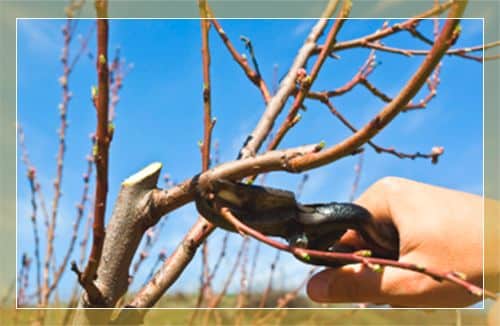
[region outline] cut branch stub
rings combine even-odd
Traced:
[[[153,163],[125,180],[122,184],[110,221],[106,229],[106,237],[104,242],[102,259],[97,272],[96,286],[101,293],[107,307],[113,307],[121,296],[125,294],[128,288],[129,269],[134,255],[143,236],[147,229],[158,221],[159,217],[154,208],[153,194],[159,178],[162,165],[158,163]],[[88,308],[92,304],[84,295],[79,306]],[[94,320],[79,320],[78,322],[86,324]]]
[[[97,283],[108,303],[112,305],[126,292],[128,285],[128,273],[132,259],[143,235],[148,228],[156,222],[151,210],[152,190],[156,189],[156,185],[159,177],[162,165],[158,163],[153,163],[124,181],[117,199],[110,222],[107,228],[107,234],[103,249],[103,260],[99,267]]]

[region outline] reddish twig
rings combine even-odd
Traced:
[[[312,85],[316,79],[323,64],[324,63],[336,42],[337,35],[349,14],[352,5],[350,1],[344,1],[343,5],[339,14],[328,34],[325,42],[312,69],[310,74],[308,76],[304,69],[298,72],[297,77],[297,81],[300,86],[299,92],[295,95],[295,99],[284,122],[278,130],[268,149],[270,150],[276,148],[290,128],[297,123],[300,118],[297,114]]]
[[[391,26],[387,26],[373,33],[353,40],[342,42],[338,42],[332,49],[333,52],[346,49],[363,46],[364,44],[376,41],[397,33],[401,31],[406,30],[424,18],[439,15],[456,4],[456,0],[448,0],[447,2],[440,4],[435,4],[432,8],[421,13],[401,23],[397,23]],[[314,54],[319,54],[324,46],[317,46],[313,53]]]
[[[58,131],[59,137],[59,144],[56,162],[56,177],[54,181],[54,194],[52,204],[51,216],[47,233],[47,242],[45,259],[44,263],[41,305],[45,307],[48,303],[50,293],[49,274],[49,266],[52,259],[53,251],[53,245],[57,219],[59,203],[61,196],[61,186],[63,174],[64,155],[66,148],[65,138],[67,126],[67,112],[68,106],[71,96],[68,85],[70,71],[68,62],[69,58],[69,50],[72,37],[71,20],[67,19],[62,31],[64,38],[64,44],[61,59],[63,67],[63,74],[59,79],[62,89],[62,101],[59,105],[60,121],[60,127]]]
[[[54,274],[53,279],[48,291],[48,295],[55,290],[58,284],[60,279],[64,272],[74,248],[77,239],[79,226],[83,217],[86,203],[88,199],[89,181],[92,174],[93,157],[91,152],[87,157],[87,169],[83,176],[83,189],[81,198],[80,203],[76,204],[77,211],[77,215],[75,221],[73,225],[73,230],[69,245],[64,256],[63,260]],[[92,135],[92,144],[91,149],[95,144],[95,139]]]
[[[83,266],[85,262],[87,255],[87,250],[88,240],[90,232],[93,222],[93,213],[92,209],[95,205],[95,201],[92,197],[92,199],[87,201],[89,205],[89,209],[88,211],[87,218],[80,243],[80,257],[78,265]],[[75,308],[78,302],[79,287],[79,283],[76,283],[74,287],[70,298],[67,305],[67,308]],[[68,309],[65,314],[63,320],[62,324],[67,325],[74,311],[73,309]],[[91,135],[91,139],[95,136]],[[93,160],[93,157],[90,158]]]
[[[246,245],[248,241],[248,238],[244,237],[241,244],[240,248],[237,253],[236,258],[232,267],[225,280],[222,288],[220,292],[216,295],[210,298],[207,307],[210,309],[205,310],[203,321],[203,325],[208,325],[211,315],[213,311],[212,308],[215,308],[219,306],[222,300],[226,294],[236,272],[237,267],[240,265],[241,258],[245,249]],[[196,314],[193,314],[191,318],[190,325],[194,320]]]
[[[279,113],[281,107],[272,105],[272,99],[268,106],[271,110],[272,115],[265,113],[262,117],[268,119],[265,125],[258,125],[256,129],[258,133],[245,145],[241,160],[226,163],[200,174],[194,179],[189,179],[172,188],[167,192],[155,189],[152,194],[152,204],[155,217],[164,214],[193,200],[197,189],[209,189],[210,182],[219,178],[228,178],[234,180],[238,180],[246,176],[271,171],[281,170],[296,172],[320,166],[359,151],[359,147],[375,135],[393,119],[419,90],[447,49],[458,35],[455,30],[456,22],[449,20],[445,25],[433,49],[416,73],[405,86],[397,97],[378,114],[374,120],[352,136],[335,146],[323,151],[318,151],[324,146],[305,147],[308,149],[292,149],[284,151],[273,151],[252,158],[252,150],[258,148],[263,140],[262,135],[267,135],[274,120],[274,114]],[[148,307],[154,303],[176,278],[180,272],[179,268],[183,268],[192,257],[191,250],[195,250],[199,244],[198,240],[204,235],[198,235],[209,227],[198,222],[196,228],[192,229],[186,238],[189,242],[183,242],[184,248],[179,247],[173,255],[172,261],[166,261],[146,287],[142,289],[133,302],[138,307]],[[450,12],[451,19],[458,17],[463,13],[464,3],[453,3],[453,8]],[[293,72],[293,80],[295,80],[298,67]],[[281,100],[285,97],[279,97],[282,87],[276,96]]]
[[[158,291],[158,288],[168,288],[178,278],[182,271],[192,259],[197,249],[207,236],[213,231],[214,227],[210,225],[203,219],[198,219],[194,226],[188,232],[180,244],[168,258],[164,262],[158,271],[149,280],[135,296],[128,306],[140,308],[151,307],[157,302],[163,293]]]
[[[257,260],[260,252],[260,242],[256,242],[254,253],[253,255],[251,267],[249,276],[248,287],[248,291],[251,296],[252,293],[252,289],[254,278],[256,268],[257,264]]]
[[[95,29],[96,23],[92,24],[84,38],[81,39],[80,49],[79,49],[71,62],[68,67],[68,72],[71,73],[79,60],[82,54],[87,50],[88,42],[91,36]]]
[[[329,252],[292,247],[267,237],[261,233],[247,226],[234,216],[228,208],[222,207],[220,210],[221,215],[229,222],[240,232],[253,237],[277,249],[291,253],[300,260],[309,261],[311,257],[353,263],[360,263],[370,268],[375,272],[380,272],[383,270],[382,266],[388,266],[412,271],[427,275],[438,281],[447,281],[455,284],[463,288],[473,295],[480,297],[484,295],[490,298],[496,299],[496,294],[486,291],[475,285],[465,280],[466,276],[462,273],[454,271],[444,272],[440,270],[417,264],[397,261],[388,259],[370,257],[371,252],[366,250],[351,253]]]
[[[130,284],[135,278],[135,276],[139,270],[142,264],[149,256],[151,250],[157,241],[162,230],[169,216],[164,216],[160,223],[148,229],[145,234],[146,238],[140,251],[138,257],[133,265],[132,272],[130,276]]]
[[[123,86],[123,82],[125,78],[130,71],[133,67],[133,64],[126,65],[126,61],[120,57],[120,48],[118,47],[115,51],[115,55],[113,61],[109,66],[110,90],[109,115],[109,122],[111,126],[114,126],[114,122],[116,113],[116,108],[120,99],[119,92]]]
[[[198,4],[201,18],[200,22],[201,26],[202,42],[201,41],[203,82],[203,127],[203,141],[201,147],[202,171],[207,171],[210,167],[210,156],[212,132],[215,125],[216,119],[211,117],[211,87],[210,66],[209,33],[210,23],[207,19],[209,15],[207,1],[200,0]],[[208,262],[208,244],[206,238],[202,245],[202,272],[200,278],[200,290],[197,302],[196,307],[200,307],[203,302],[204,298],[208,298],[211,294],[211,286],[209,278],[210,272]]]
[[[374,70],[377,64],[375,60],[376,58],[375,50],[372,50],[363,64],[358,70],[351,80],[346,83],[342,86],[336,89],[330,91],[322,92],[315,92],[309,91],[307,95],[308,98],[320,99],[324,97],[333,97],[342,95],[352,90],[355,86],[359,84],[369,76]],[[386,22],[384,22],[383,29],[386,25]]]
[[[145,286],[148,282],[153,276],[159,264],[165,261],[166,257],[166,251],[165,249],[161,249],[159,253],[155,262],[152,266],[149,273],[144,282],[143,286]]]
[[[243,253],[246,247],[248,242],[248,238],[244,237],[242,241],[241,245],[236,255],[236,258],[233,265],[224,282],[221,291],[217,295],[212,298],[207,306],[209,308],[213,308],[218,307],[223,298],[226,294],[235,274],[236,274],[236,270],[240,264],[242,256],[243,258]],[[205,315],[205,320],[207,319],[207,315]],[[211,310],[207,310],[208,313]]]
[[[216,31],[221,38],[223,42],[233,58],[235,60],[245,73],[246,75],[253,84],[258,87],[264,99],[265,103],[269,103],[271,96],[267,86],[260,73],[258,70],[258,66],[252,51],[251,54],[253,62],[254,62],[255,70],[252,69],[248,63],[247,59],[237,51],[230,40],[208,5],[205,5],[209,15],[210,22],[214,27]]]
[[[29,271],[31,260],[25,252],[22,257],[21,264],[21,268],[18,275],[17,302],[17,307],[23,307],[26,303],[26,291],[29,286]]]
[[[281,112],[289,97],[296,87],[297,72],[306,64],[308,59],[312,55],[317,44],[316,43],[326,27],[329,20],[322,18],[314,26],[296,56],[292,65],[289,69],[287,74],[283,79],[278,90],[268,103],[266,109],[252,133],[248,136],[241,149],[238,155],[238,159],[251,157],[255,155],[271,131],[277,117]],[[330,17],[335,10],[337,5],[337,1],[330,1],[323,12],[322,17]]]
[[[123,85],[123,80],[133,65],[129,65],[128,68],[123,68],[124,61],[120,60],[120,52],[118,47],[114,58],[111,64],[109,64],[109,78],[111,98],[109,107],[108,122],[109,120],[108,129],[109,137],[111,140],[114,132],[114,118],[119,99],[119,92]],[[93,217],[89,210],[87,221],[84,232],[83,238],[80,244],[80,260],[79,265],[82,266],[85,262],[85,258],[87,254],[87,248],[89,231],[93,220]],[[94,161],[95,152],[96,148],[95,143],[96,138],[94,133],[91,136],[93,146],[92,147],[92,154],[87,157],[90,168]],[[97,111],[98,105],[97,95],[98,91],[97,88],[93,87],[91,98],[92,102]],[[76,303],[77,288],[74,288],[68,307],[73,307]],[[86,48],[86,44],[88,41],[88,37],[83,41],[82,50]],[[95,199],[93,199],[91,207],[95,207]],[[65,320],[69,318],[68,314],[65,314]],[[90,178],[90,174],[86,175]]]
[[[31,162],[29,158],[28,152],[25,141],[25,135],[21,125],[19,124],[17,125],[18,133],[18,144],[21,151],[21,157],[23,163],[27,169],[27,174],[32,169],[36,171],[35,167]],[[48,231],[49,221],[49,215],[46,207],[45,200],[41,187],[40,183],[36,179],[36,172],[33,176],[35,185],[35,189],[39,199],[39,203],[42,209],[44,216],[44,223]]]
[[[230,233],[226,231],[222,240],[222,244],[220,248],[221,248],[219,255],[213,267],[209,276],[209,281],[211,282],[214,278],[217,273],[218,270],[223,259],[226,255],[226,251],[228,240]]]
[[[108,112],[109,108],[109,83],[108,60],[108,26],[107,13],[107,0],[96,0],[95,5],[98,18],[102,18],[97,20],[97,60],[96,64],[98,81],[97,110],[96,145],[94,158],[96,166],[96,183],[92,247],[91,252],[84,271],[79,277],[80,282],[87,292],[88,300],[92,303],[96,303],[102,301],[102,297],[93,283],[96,277],[97,268],[99,264],[102,253],[102,249],[105,235],[104,222],[106,207],[106,200],[108,188],[108,162],[109,148],[112,133],[110,133]]]
[[[241,308],[245,307],[248,291],[247,267],[248,259],[248,244],[250,239],[247,237],[245,237],[245,241],[244,248],[241,254],[243,259],[240,268],[240,290],[238,295],[236,304],[235,308]]]
[[[458,23],[457,19],[448,19],[442,30],[431,51],[422,64],[396,97],[370,122],[352,136],[332,147],[319,153],[315,153],[295,159],[290,162],[290,167],[293,171],[300,172],[304,167],[311,168],[317,167],[352,153],[353,148],[357,148],[361,145],[369,140],[388,124],[397,114],[403,110],[406,105],[416,94],[438,64],[448,48],[452,45],[459,35],[459,30],[455,29]],[[457,2],[450,11],[449,18],[455,18],[461,15],[465,7],[465,3]]]
[[[427,154],[423,154],[419,152],[409,154],[397,151],[393,148],[386,148],[378,145],[370,140],[365,143],[370,145],[377,153],[385,153],[393,155],[401,159],[407,158],[412,160],[418,158],[430,159],[433,164],[437,163],[439,156],[444,153],[444,147],[433,147],[431,153]],[[335,116],[346,126],[354,133],[359,131],[338,111],[328,99],[323,99],[322,101],[329,109],[331,113]]]
[[[29,158],[25,142],[25,136],[21,125],[18,125],[18,142],[21,149],[22,155],[22,160],[26,167],[27,171],[27,178],[30,186],[31,198],[31,204],[32,208],[30,220],[31,220],[35,245],[34,252],[36,267],[37,294],[38,304],[42,304],[41,291],[42,288],[41,275],[40,241],[37,222],[37,211],[36,192],[40,193],[41,191],[36,180],[36,170],[30,161]]]
[[[317,269],[316,267],[312,267],[309,271],[304,279],[297,287],[286,293],[281,296],[277,299],[275,308],[280,310],[272,310],[270,311],[256,322],[257,325],[261,325],[264,324],[275,315],[277,315],[276,319],[276,323],[280,324],[281,320],[286,316],[287,310],[281,308],[287,307],[289,303],[295,299],[298,295],[300,291],[307,283],[307,282]]]
[[[367,60],[357,73],[351,80],[341,87],[330,91],[317,92],[309,91],[306,97],[313,99],[322,101],[326,98],[328,98],[342,95],[352,90],[357,85],[362,85],[375,96],[387,103],[391,102],[393,99],[380,90],[370,82],[367,78],[376,66],[374,49],[372,50]],[[440,84],[439,75],[442,64],[440,62],[433,72],[431,77],[427,81],[429,92],[426,96],[417,103],[409,102],[402,111],[405,112],[410,110],[426,108],[428,104],[437,94],[437,86]]]
[[[483,62],[483,57],[481,56],[470,55],[469,53],[484,50],[495,47],[500,45],[500,41],[496,41],[484,45],[480,45],[471,47],[451,49],[446,52],[446,55],[458,56],[475,61],[479,62]],[[428,55],[430,50],[425,50],[405,49],[394,47],[387,46],[379,43],[366,42],[360,46],[396,54],[401,54],[409,57],[414,56],[423,56]]]
[[[269,295],[270,294],[272,290],[273,278],[276,268],[280,255],[281,251],[277,250],[274,258],[272,262],[271,262],[269,275],[267,285],[262,294],[260,299],[258,308],[264,308],[267,302]]]

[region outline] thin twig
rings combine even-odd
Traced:
[[[160,222],[160,223],[148,229],[145,234],[146,238],[141,249],[137,258],[133,265],[132,272],[130,276],[130,284],[134,280],[142,264],[149,256],[151,250],[159,238],[159,236],[169,216],[165,216]]]
[[[373,137],[389,123],[397,114],[403,110],[406,105],[416,94],[439,63],[446,51],[454,42],[459,37],[459,32],[456,28],[459,20],[453,19],[448,19],[433,47],[431,51],[422,64],[396,97],[372,120],[356,133],[350,137],[330,148],[323,151],[294,159],[290,162],[289,166],[293,171],[300,172],[304,167],[311,168],[317,167],[345,156],[351,154],[354,148],[358,148]],[[465,7],[465,3],[459,2],[454,5],[450,11],[449,18],[455,18],[461,15]]]
[[[254,156],[258,151],[264,141],[272,130],[275,120],[282,110],[289,97],[292,93],[296,86],[297,71],[306,65],[308,59],[312,55],[317,44],[316,43],[326,27],[328,23],[328,19],[321,18],[312,29],[296,56],[292,65],[288,71],[287,75],[283,79],[278,90],[268,103],[266,109],[252,133],[248,136],[239,153],[238,158],[246,158]],[[324,11],[321,17],[330,17],[335,10],[339,1],[331,0]]]
[[[25,142],[25,136],[22,127],[18,123],[18,140],[19,144],[22,154],[22,160],[27,170],[27,178],[30,186],[31,198],[31,204],[32,208],[31,215],[30,219],[32,224],[34,240],[35,244],[34,253],[36,265],[36,272],[37,290],[36,288],[38,302],[39,306],[42,302],[41,293],[42,292],[41,271],[40,245],[40,241],[37,222],[37,211],[36,192],[40,193],[41,191],[39,187],[37,187],[38,183],[36,180],[36,170],[32,164],[29,158]]]
[[[212,308],[218,307],[221,301],[227,292],[228,288],[232,281],[235,274],[236,274],[236,270],[240,265],[241,259],[243,256],[243,252],[246,247],[248,242],[248,238],[244,237],[242,240],[239,250],[237,251],[236,258],[230,271],[227,275],[222,288],[220,292],[215,296],[211,299],[207,307]],[[209,311],[211,310],[207,310],[207,312]]]
[[[446,52],[446,55],[454,56],[458,56],[478,62],[483,62],[483,57],[481,56],[470,55],[469,53],[484,50],[495,47],[500,45],[500,41],[496,41],[484,45],[480,45],[471,47],[451,49]],[[409,57],[412,56],[424,56],[428,54],[430,50],[425,50],[405,49],[383,45],[376,43],[368,42],[361,45],[363,47],[374,49],[381,51],[386,52],[397,54],[401,54]]]
[[[108,20],[103,18],[107,17],[107,0],[97,0],[95,4],[97,15],[100,19],[97,22],[97,64],[96,62],[98,83],[97,107],[96,145],[94,158],[96,166],[96,184],[93,231],[93,240],[90,255],[85,269],[79,278],[81,284],[87,292],[88,300],[92,303],[96,303],[102,301],[101,295],[93,283],[96,277],[97,268],[100,262],[105,235],[104,222],[106,207],[106,200],[108,189],[108,165],[109,147],[111,140],[109,126],[109,89],[108,44]]]
[[[210,167],[210,156],[212,132],[215,125],[216,120],[212,118],[211,111],[211,87],[210,64],[211,59],[209,45],[209,33],[210,23],[207,19],[209,15],[207,1],[201,0],[198,2],[201,21],[200,19],[202,39],[201,41],[202,61],[203,85],[203,129],[203,141],[201,147],[202,171],[207,171]],[[209,251],[207,239],[204,239],[202,246],[202,271],[200,277],[200,290],[197,301],[196,307],[200,307],[204,299],[209,297],[211,293],[211,286],[209,276],[210,274],[208,262],[208,251]],[[199,218],[202,219],[201,215]]]
[[[339,42],[334,46],[332,50],[333,52],[350,48],[359,47],[368,42],[373,42],[407,29],[424,18],[439,15],[454,5],[456,5],[456,0],[448,0],[446,3],[434,5],[432,8],[413,17],[401,23],[397,23],[391,26],[388,26],[377,31],[371,34],[352,40],[343,42]],[[313,54],[319,54],[322,49],[322,46],[318,46],[315,50]]]
[[[77,210],[77,215],[73,227],[72,238],[71,236],[70,242],[63,259],[57,270],[54,274],[53,280],[51,285],[49,288],[49,294],[56,289],[60,279],[64,272],[74,248],[77,239],[79,227],[82,219],[84,215],[85,206],[88,199],[89,181],[92,174],[93,157],[91,152],[87,157],[87,169],[82,178],[83,180],[83,188],[82,195],[80,201],[76,206]],[[91,149],[95,144],[95,139],[96,138],[92,137],[92,144]]]
[[[244,308],[246,304],[247,295],[248,291],[247,269],[248,257],[248,245],[250,238],[244,237],[245,243],[244,248],[241,254],[243,259],[242,260],[240,268],[240,288],[235,308]]]
[[[238,52],[232,43],[223,29],[221,25],[215,17],[208,5],[205,6],[208,12],[210,21],[219,35],[233,58],[243,70],[249,79],[254,85],[258,87],[264,99],[265,103],[267,103],[270,101],[271,97],[269,90],[258,69],[257,62],[253,53],[253,48],[251,48],[251,55],[253,63],[256,69],[254,70],[249,66],[248,62],[245,57]]]
[[[264,324],[275,315],[277,315],[276,319],[276,323],[279,324],[285,316],[288,310],[280,309],[287,307],[289,303],[295,299],[298,295],[300,291],[307,283],[307,282],[317,269],[317,267],[312,267],[309,271],[303,281],[295,288],[285,293],[277,299],[275,308],[279,309],[270,311],[256,322],[257,325],[261,325]]]
[[[355,176],[351,187],[351,191],[349,196],[349,200],[351,203],[354,199],[356,195],[361,177],[362,167],[363,167],[364,153],[361,153],[358,157],[358,161],[355,166],[354,168]]]
[[[403,152],[397,151],[393,148],[386,148],[378,145],[370,140],[365,143],[370,145],[377,153],[385,153],[393,155],[401,159],[414,159],[419,158],[430,159],[433,164],[437,163],[439,156],[444,153],[444,147],[433,147],[430,153],[424,154],[419,152],[408,154]],[[354,133],[358,132],[358,130],[338,111],[328,99],[323,99],[322,101],[329,109],[332,114],[336,117],[347,127]]]
[[[23,307],[26,303],[26,291],[29,286],[29,269],[31,262],[31,260],[25,252],[22,257],[21,263],[21,267],[18,275],[17,302],[17,307]]]
[[[252,294],[252,290],[255,272],[260,251],[260,242],[256,242],[256,243],[252,260],[251,268],[249,276],[248,287],[248,291],[250,295]]]
[[[295,95],[295,99],[289,111],[285,120],[274,136],[273,140],[267,149],[270,150],[275,149],[288,131],[297,123],[300,118],[297,114],[303,103],[310,89],[317,77],[332,48],[335,44],[337,35],[350,12],[352,6],[351,1],[344,1],[343,5],[337,19],[335,21],[333,26],[328,33],[326,40],[309,75],[303,70],[298,72],[297,77],[297,81],[300,86],[299,92]]]
[[[68,62],[69,58],[69,52],[70,44],[72,39],[71,20],[67,19],[62,31],[64,38],[64,44],[61,59],[63,67],[63,74],[59,79],[62,89],[62,101],[59,105],[60,121],[60,127],[58,131],[59,141],[58,151],[56,161],[56,177],[54,181],[54,194],[52,202],[51,218],[49,224],[47,235],[47,242],[43,274],[43,281],[41,305],[45,307],[48,303],[50,292],[49,267],[54,251],[53,245],[57,220],[59,201],[62,195],[61,190],[61,186],[63,174],[64,156],[66,149],[66,145],[65,138],[67,126],[67,114],[68,106],[71,96],[69,89],[68,82],[70,71]]]
[[[397,261],[388,259],[370,257],[371,252],[364,250],[358,252],[350,253],[330,252],[298,248],[289,246],[268,237],[246,225],[233,215],[228,208],[222,207],[220,210],[221,215],[239,231],[280,250],[291,253],[300,260],[309,261],[311,257],[345,262],[360,263],[370,268],[375,272],[382,272],[382,266],[388,266],[417,272],[429,276],[438,281],[447,281],[455,284],[463,288],[473,295],[479,297],[485,296],[489,298],[496,299],[496,294],[486,291],[475,285],[465,280],[466,277],[462,273],[454,271],[444,272],[440,270],[417,264]]]
[[[270,294],[272,290],[273,278],[280,256],[281,251],[277,250],[273,260],[270,265],[270,271],[269,273],[267,285],[263,292],[259,301],[259,303],[258,307],[263,309],[266,305],[269,295]]]

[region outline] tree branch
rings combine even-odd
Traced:
[[[422,64],[412,77],[395,98],[373,119],[361,129],[352,136],[324,151],[293,159],[290,163],[291,170],[298,172],[323,165],[334,161],[351,153],[373,137],[385,127],[397,114],[403,110],[406,105],[416,94],[425,82],[437,65],[447,50],[458,36],[458,30],[455,29],[458,24],[458,19],[448,19],[442,30],[431,51]],[[449,18],[457,18],[461,16],[465,7],[465,2],[456,2],[452,7],[450,11]]]
[[[292,65],[287,74],[283,79],[277,92],[268,103],[265,111],[254,130],[247,138],[239,154],[238,158],[247,158],[255,155],[258,151],[260,147],[271,131],[277,117],[281,112],[285,104],[295,88],[297,72],[300,68],[304,67],[308,59],[313,53],[316,47],[316,43],[326,27],[328,20],[324,18],[321,18],[312,29],[306,40],[296,56]],[[330,17],[335,10],[338,1],[332,0],[323,13],[322,17]]]
[[[86,267],[81,276],[80,282],[86,290],[90,283],[93,283],[97,276],[96,272],[100,264],[105,236],[104,220],[105,216],[108,187],[108,166],[109,146],[111,141],[112,133],[109,122],[109,83],[108,50],[108,29],[107,10],[107,0],[96,0],[95,5],[98,18],[97,25],[97,41],[98,51],[96,67],[98,80],[97,109],[96,146],[94,153],[94,158],[96,166],[96,183],[92,248]],[[87,297],[91,304],[103,301],[104,298],[100,297],[95,298]]]
[[[382,272],[382,266],[388,266],[412,271],[427,275],[438,281],[448,281],[462,287],[474,296],[482,297],[484,293],[488,297],[496,299],[496,294],[486,291],[475,285],[466,281],[466,276],[459,272],[453,271],[445,272],[432,268],[412,263],[403,262],[387,259],[371,257],[371,252],[368,250],[362,250],[357,252],[351,253],[329,252],[316,250],[304,249],[287,245],[269,238],[257,231],[244,224],[235,217],[228,208],[222,207],[220,210],[221,215],[229,222],[240,232],[253,237],[277,249],[291,253],[297,258],[306,262],[312,257],[316,258],[329,259],[335,261],[341,261],[347,263],[360,263],[370,268],[375,272]]]

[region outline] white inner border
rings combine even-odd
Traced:
[[[245,308],[192,308],[182,307],[178,308],[162,307],[154,307],[146,309],[161,310],[206,310],[210,309],[221,310],[278,310],[282,309],[289,310],[430,310],[485,310],[485,296],[483,290],[482,307],[444,308],[435,308],[431,307],[425,308],[373,307],[360,308],[354,307],[332,307],[318,308],[314,307],[294,308],[253,308],[249,307]],[[483,57],[482,68],[482,157],[483,162],[482,173],[482,219],[483,227],[482,231],[483,251],[483,281],[482,288],[484,289],[485,281],[484,271],[485,255],[485,206],[485,186],[484,181],[485,171],[484,158],[485,154],[484,141],[485,132],[484,123],[485,119],[484,108],[485,103],[484,98],[485,88],[484,77],[484,47],[481,52]],[[49,310],[57,310],[80,309],[83,308],[51,307],[17,307],[18,284],[17,280],[18,274],[18,254],[17,250],[18,240],[17,236],[18,216],[18,201],[17,197],[18,193],[18,182],[17,178],[18,172],[18,154],[16,154],[16,183],[15,189],[16,193],[16,287],[15,291],[16,305],[16,310],[38,310],[42,309]],[[18,122],[18,92],[17,88],[18,84],[18,20],[65,20],[69,18],[46,18],[40,17],[34,18],[16,17],[16,39],[15,43],[16,49],[16,56],[15,60],[16,64],[16,93],[15,97],[16,105],[16,127]],[[140,18],[136,17],[132,18],[86,18],[70,18],[73,20],[94,20],[98,19],[121,20],[192,20],[209,19],[207,18]],[[305,20],[321,19],[322,18],[218,18],[218,20]],[[482,44],[484,45],[485,32],[484,34],[485,21],[485,17],[479,17],[467,18],[464,17],[460,18],[438,18],[440,21],[452,19],[467,20],[482,20]],[[348,18],[348,20],[404,20],[411,19],[411,17],[403,18],[399,17],[381,18]],[[134,310],[143,308],[118,308],[91,308],[94,309],[129,309]],[[16,128],[16,153],[18,152],[18,133]],[[421,20],[433,20],[436,18],[424,18]],[[335,18],[328,18],[328,20],[335,20]]]

